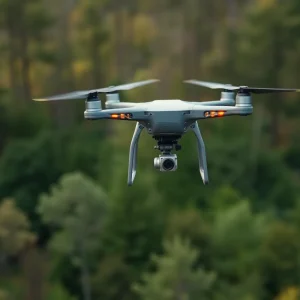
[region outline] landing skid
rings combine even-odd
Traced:
[[[130,187],[133,183],[136,175],[137,159],[138,145],[139,138],[141,133],[144,128],[144,126],[138,122],[137,123],[133,135],[130,147],[129,156],[128,178],[128,184]]]
[[[198,158],[199,164],[199,169],[202,180],[205,185],[209,183],[208,174],[207,163],[205,146],[199,127],[197,121],[190,126],[190,131],[191,129],[194,133],[197,139]]]
[[[141,124],[137,122],[133,135],[130,146],[129,155],[128,178],[128,184],[130,187],[133,183],[136,175],[137,162],[138,142],[142,131],[145,127]],[[193,131],[197,139],[198,160],[199,164],[199,169],[202,180],[205,185],[209,182],[208,176],[207,163],[205,146],[199,127],[197,122],[194,122],[188,129]]]

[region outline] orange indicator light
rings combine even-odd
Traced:
[[[113,119],[124,119],[122,120],[128,119],[128,120],[132,118],[132,114],[128,113],[122,113],[120,114],[112,114],[109,116]]]
[[[225,111],[208,111],[204,113],[204,116],[207,117],[213,117],[211,118],[216,117],[221,117],[225,115]]]

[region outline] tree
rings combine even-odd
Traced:
[[[97,251],[100,247],[101,241],[100,237],[103,229],[107,207],[107,196],[101,187],[100,187],[90,179],[81,173],[72,173],[62,176],[58,183],[52,187],[50,193],[41,195],[38,210],[41,215],[44,222],[58,229],[50,242],[50,246],[54,251],[71,256],[73,263],[79,266],[81,271],[81,276],[82,292],[85,300],[91,299],[90,276],[90,268]]]
[[[36,212],[36,207],[39,195],[44,192],[48,192],[51,184],[56,181],[65,173],[76,171],[80,171],[92,177],[96,177],[100,175],[101,179],[106,177],[108,172],[105,164],[109,155],[104,149],[109,143],[101,144],[102,131],[92,129],[91,131],[88,126],[79,126],[71,130],[63,131],[44,131],[34,137],[26,139],[17,139],[9,143],[5,148],[1,157],[0,164],[0,198],[9,197],[13,197],[16,201],[17,205],[24,211],[29,218],[34,232],[38,234],[40,244],[44,244],[47,240],[49,236],[49,231],[41,222],[40,217]]]
[[[250,205],[247,200],[241,200],[241,202],[226,209],[221,211],[216,211],[212,226],[211,247],[210,252],[212,259],[212,267],[218,274],[219,278],[217,292],[224,297],[218,299],[247,299],[248,296],[251,299],[261,297],[263,290],[260,269],[260,245],[264,237],[267,219],[265,215],[255,214],[251,211]]]
[[[84,70],[84,72],[80,72],[77,76],[80,80],[82,82],[86,83],[86,88],[95,88],[95,86],[105,86],[107,83],[103,71],[108,69],[107,61],[103,59],[103,54],[101,50],[107,43],[108,36],[105,22],[106,20],[105,2],[100,3],[95,1],[79,1],[75,8],[75,14],[77,17],[74,23],[76,29],[75,33],[76,37],[74,42],[79,44],[76,65],[78,71]],[[84,64],[86,68],[79,68],[79,66],[83,66]],[[89,77],[87,73],[91,73]],[[80,46],[85,44],[85,47]],[[104,73],[107,74],[107,71]]]
[[[0,266],[5,264],[8,257],[18,255],[22,249],[24,251],[24,247],[30,243],[34,242],[35,237],[30,231],[30,225],[25,215],[16,207],[15,202],[11,199],[4,199],[0,205]]]
[[[52,286],[47,296],[46,300],[53,300],[57,299],[64,300],[78,300],[74,297],[70,296],[66,290],[65,291],[64,287],[58,284]]]
[[[1,289],[0,290],[0,300],[11,300],[10,294],[6,291]]]
[[[292,286],[293,287],[289,287],[285,290],[280,293],[275,299],[276,300],[298,300],[299,298],[299,288]]]
[[[98,297],[107,299],[110,292],[106,287],[113,281],[114,286],[112,299],[133,299],[131,288],[131,282],[138,280],[141,273],[149,267],[149,262],[151,253],[161,252],[161,242],[164,229],[166,212],[164,202],[156,188],[154,179],[151,173],[144,169],[138,176],[135,181],[133,190],[126,185],[127,169],[125,165],[128,159],[120,157],[120,160],[116,158],[114,172],[111,178],[112,189],[110,193],[110,212],[107,219],[107,225],[105,229],[104,240],[104,246],[102,250],[103,257],[100,261],[99,266],[99,272],[96,276],[99,280],[94,282],[98,286],[97,290],[101,290]],[[114,260],[112,267],[107,272],[107,266]],[[112,281],[114,277],[120,279]],[[100,267],[104,267],[104,272]]]
[[[7,38],[7,48],[9,69],[10,85],[14,94],[15,98],[30,100],[31,99],[32,87],[30,76],[33,57],[33,52],[35,60],[40,60],[45,61],[45,57],[47,57],[43,48],[45,45],[45,32],[49,27],[52,22],[52,18],[49,16],[48,12],[43,6],[43,1],[32,0],[24,1],[16,0],[12,1],[8,0],[1,0],[0,3],[0,24]],[[22,93],[16,93],[21,86]],[[20,78],[20,83],[17,79]]]
[[[126,300],[131,300],[135,299],[129,289],[132,283],[132,281],[136,276],[135,272],[133,272],[134,266],[132,266],[126,261],[126,257],[124,258],[125,254],[120,251],[120,253],[106,253],[100,260],[98,264],[92,281],[93,287],[93,298],[96,299],[119,300],[119,299]]]
[[[216,190],[213,196],[210,200],[210,204],[212,208],[213,212],[224,211],[231,207],[238,204],[243,198],[235,189],[228,185],[224,186],[222,186]]]
[[[178,237],[174,237],[173,239],[164,242],[164,246],[165,254],[161,256],[153,255],[153,261],[157,270],[153,273],[145,273],[143,277],[143,282],[135,284],[133,288],[141,298],[143,300],[150,300],[159,299],[163,300],[180,299],[210,299],[208,296],[213,285],[216,279],[216,275],[212,272],[207,272],[200,267],[194,268],[197,259],[199,254],[197,250],[191,246],[189,242]]]
[[[246,80],[248,85],[254,85],[259,82],[261,86],[270,86],[279,87],[283,84],[290,84],[291,78],[296,76],[290,76],[289,73],[292,65],[298,64],[298,56],[293,54],[293,50],[288,52],[287,49],[295,49],[297,54],[299,39],[298,35],[300,23],[299,12],[299,4],[296,10],[293,1],[257,1],[256,5],[252,5],[248,11],[238,31],[238,36],[236,44],[239,54],[236,58],[236,72]],[[275,97],[277,101],[273,101],[272,105],[268,105],[267,110],[269,113],[271,137],[271,144],[277,146],[282,143],[282,139],[280,127],[281,116],[286,112],[287,107],[284,103],[282,94],[278,94],[263,97],[272,101]],[[252,68],[253,65],[259,65],[261,68]],[[295,58],[293,62],[289,61],[291,58]],[[255,42],[260,40],[260,43]],[[289,68],[286,68],[288,63]]]
[[[170,240],[178,236],[182,238],[188,239],[193,247],[201,249],[201,254],[199,257],[200,261],[205,267],[209,266],[211,258],[210,249],[211,225],[205,217],[205,214],[196,208],[190,206],[189,208],[181,210],[178,209],[171,212],[168,217],[167,222],[165,237]]]
[[[264,280],[264,284],[267,288],[271,296],[274,296],[286,288],[299,285],[299,273],[300,267],[299,250],[300,252],[299,231],[292,225],[281,221],[277,221],[268,225],[268,229],[262,242],[261,257],[261,263],[262,273]]]

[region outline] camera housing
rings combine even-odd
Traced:
[[[154,160],[154,166],[155,168],[161,170],[159,171],[165,172],[176,171],[177,169],[177,155],[175,154],[162,154],[158,156],[160,157],[155,157]]]

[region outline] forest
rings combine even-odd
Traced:
[[[198,167],[196,139],[191,132],[184,135],[180,142],[182,148],[178,153],[178,171],[164,173],[154,169],[153,160],[159,153],[151,136],[143,131],[139,144],[137,173],[133,186],[127,187],[127,175],[129,148],[135,123],[110,120],[90,121],[84,119],[85,101],[36,102],[31,99],[78,90],[92,89],[154,78],[160,79],[159,83],[121,92],[121,101],[141,102],[159,99],[180,99],[190,101],[218,100],[221,92],[185,84],[183,80],[191,79],[260,87],[300,88],[300,2],[296,0],[176,0],[170,1],[138,0],[0,0],[0,300],[300,300],[300,96],[296,93],[253,95],[254,114],[243,118],[239,116],[198,121],[205,142],[210,183],[203,186]]]

